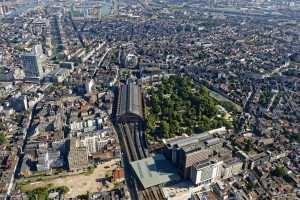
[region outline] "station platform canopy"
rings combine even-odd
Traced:
[[[180,180],[180,176],[178,174],[177,170],[173,164],[169,161],[161,154],[160,154],[155,155],[155,156],[136,161],[130,163],[132,168],[133,168],[135,174],[145,189],[156,185],[164,184],[178,181]]]

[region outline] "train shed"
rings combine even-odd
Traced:
[[[143,121],[143,104],[141,87],[139,85],[132,83],[130,83],[126,85],[121,85],[119,88],[118,105],[117,114],[117,118],[119,122],[126,122],[124,123],[133,122],[138,122]]]

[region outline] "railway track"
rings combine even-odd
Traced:
[[[141,192],[142,194],[141,196],[142,200],[161,200],[166,199],[163,194],[162,190],[160,186],[154,186],[152,187],[151,187]]]
[[[141,136],[140,125],[136,123],[132,123],[128,124],[124,124],[120,125],[120,129],[122,138],[123,139],[125,144],[124,145],[129,155],[130,153],[129,159],[130,161],[134,161],[142,159],[147,157],[147,152],[144,148],[142,139],[144,139]]]
[[[122,141],[124,148],[125,151],[128,159],[130,162],[132,159],[132,157],[131,152],[129,148],[128,143],[126,139],[126,136],[124,131],[122,125],[118,125],[117,127],[118,129],[119,135],[120,133],[120,138]]]
[[[143,159],[148,157],[148,153],[146,149],[145,143],[142,130],[141,124],[137,123],[125,123],[123,124],[119,124],[120,135],[123,141],[124,145],[124,147],[127,153],[128,159],[130,162]],[[138,193],[139,197],[139,199],[144,200],[162,200],[166,199],[163,194],[161,187],[162,186],[154,186],[146,189],[142,189],[137,187],[136,182],[134,186]]]
[[[146,156],[145,151],[142,145],[142,141],[141,141],[142,139],[140,133],[141,135],[141,132],[139,124],[134,124],[133,127],[134,125],[133,129],[133,133],[132,131],[135,140],[135,144],[137,149],[137,151],[139,155],[139,159],[142,159],[147,157],[147,154]]]
[[[125,148],[128,153],[128,157],[129,161],[134,161],[138,160],[138,155],[135,148],[133,141],[132,136],[129,129],[128,125],[124,124],[122,124],[118,127],[120,127],[121,136],[123,140]]]
[[[144,131],[143,130],[142,125],[140,124],[138,124],[138,129],[139,139],[143,153],[145,158],[149,156],[147,144]]]

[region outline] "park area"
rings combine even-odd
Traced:
[[[146,134],[148,140],[164,138],[170,138],[185,133],[187,134],[200,133],[225,126],[227,128],[232,128],[233,126],[232,120],[228,120],[226,116],[227,111],[231,113],[232,109],[224,110],[220,109],[220,101],[226,101],[218,95],[218,99],[215,94],[213,97],[208,89],[202,85],[200,86],[191,81],[187,76],[171,76],[171,77],[163,79],[161,84],[159,86],[151,88],[147,91],[147,95],[145,112],[146,120]]]

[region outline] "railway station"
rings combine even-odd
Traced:
[[[142,95],[141,88],[138,84],[130,83],[126,85],[121,85],[119,89],[119,96],[118,103],[117,118],[119,122],[126,122],[124,123],[133,122],[139,122],[143,121],[143,110]]]

